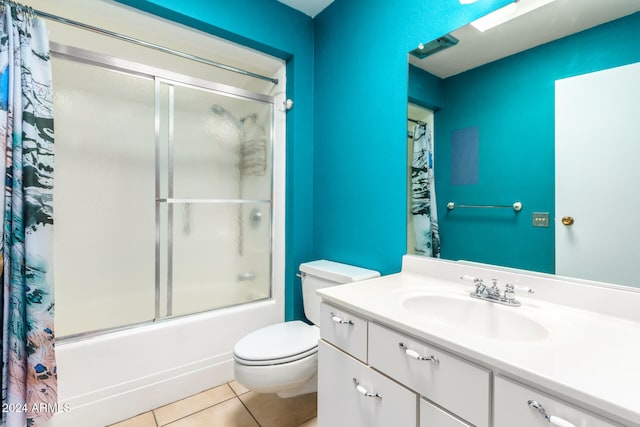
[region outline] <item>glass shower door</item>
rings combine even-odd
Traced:
[[[52,62],[56,78],[54,105],[56,112],[56,187],[54,196],[56,232],[54,236],[57,336],[72,338],[194,313],[270,298],[272,270],[272,183],[273,97],[231,87],[67,47],[63,53],[54,55]]]
[[[153,248],[154,231],[152,198],[154,193],[154,79],[80,62],[71,58],[55,56],[51,61],[55,75],[54,104],[56,119],[56,184],[54,196],[54,236],[56,303],[56,332],[58,336],[67,336],[154,320],[154,291],[153,284],[155,259]]]
[[[159,125],[159,200],[160,238],[158,252],[161,260],[159,268],[160,310],[163,316],[176,316],[236,305],[271,297],[271,226],[272,156],[271,149],[273,113],[271,103],[212,90],[163,80],[158,82],[160,116],[166,118],[166,125]]]

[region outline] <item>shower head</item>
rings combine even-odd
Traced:
[[[211,108],[212,112],[213,112],[218,115],[224,115],[227,111],[225,108],[217,104],[213,104]]]
[[[222,106],[218,104],[211,105],[211,110],[215,115],[213,120],[221,120],[225,123],[232,126],[237,129],[240,129],[241,123],[229,110]]]

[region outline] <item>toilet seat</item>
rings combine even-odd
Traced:
[[[236,343],[234,347],[234,359],[240,364],[252,366],[264,366],[288,363],[306,358],[317,353],[319,334],[319,329],[315,326],[299,321],[291,321],[268,326],[255,331],[249,334]]]

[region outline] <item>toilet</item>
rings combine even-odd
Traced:
[[[274,393],[283,398],[296,396],[317,391],[317,355],[319,335],[320,309],[321,298],[315,293],[317,289],[373,278],[379,276],[379,272],[350,265],[324,260],[319,260],[301,264],[299,268],[302,282],[302,294],[305,316],[315,324],[311,325],[301,321],[291,321],[268,326],[257,330],[240,339],[234,347],[234,371],[236,381],[248,389],[261,393]]]

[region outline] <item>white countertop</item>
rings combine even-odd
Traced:
[[[407,297],[422,294],[445,294],[467,299],[474,286],[459,280],[448,280],[446,274],[417,272],[403,266],[403,272],[370,280],[323,289],[318,292],[325,301],[333,303],[453,352],[492,369],[547,390],[567,400],[625,425],[640,425],[640,320],[611,316],[609,306],[621,298],[626,300],[640,297],[640,293],[623,293],[603,288],[595,291],[603,292],[590,300],[587,309],[552,302],[553,287],[568,286],[565,282],[555,284],[553,280],[535,284],[541,289],[542,299],[537,294],[517,297],[522,303],[522,307],[508,307],[489,302],[497,310],[512,310],[519,315],[527,317],[547,329],[549,335],[536,341],[522,341],[493,338],[476,334],[469,330],[424,317],[404,309],[402,304]],[[491,273],[490,269],[473,270],[473,266],[462,268],[450,262],[438,268],[451,271],[452,277],[473,273]],[[535,281],[530,277],[511,273],[516,281],[521,279]],[[601,312],[592,309],[597,303],[607,308]]]

